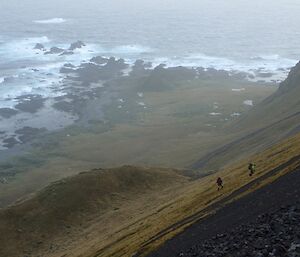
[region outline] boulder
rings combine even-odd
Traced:
[[[37,43],[33,49],[38,50],[45,50],[45,48],[43,44],[39,43]]]
[[[60,56],[71,55],[75,54],[74,53],[73,51],[64,51],[64,52],[60,54]]]
[[[108,61],[108,59],[101,56],[98,56],[91,58],[90,61],[91,62],[101,65],[102,64],[106,64]]]
[[[74,51],[72,50],[83,48],[81,47],[87,46],[81,41],[77,41],[73,43],[72,43],[69,48],[70,51]]]
[[[4,118],[9,118],[17,114],[19,112],[15,110],[10,108],[0,108],[0,116]]]
[[[55,47],[51,47],[49,51],[45,52],[46,56],[48,54],[59,54],[64,52],[65,50],[61,48]]]

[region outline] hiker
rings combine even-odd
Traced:
[[[219,177],[218,176],[217,182],[216,182],[218,187],[218,191],[221,189],[223,189],[223,182],[221,178]]]
[[[256,168],[256,164],[252,163],[249,163],[248,168],[249,172],[249,176],[252,176],[254,173]]]

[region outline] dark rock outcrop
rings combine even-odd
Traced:
[[[72,73],[76,72],[76,67],[73,65],[69,63],[68,64],[64,64],[64,66],[60,68],[60,73],[66,73],[64,74]]]
[[[199,68],[196,68],[198,78],[205,79],[228,79],[229,77],[229,72],[224,70],[218,70],[213,68],[209,68],[205,69],[201,67],[197,67]]]
[[[48,54],[59,54],[64,52],[64,49],[56,47],[51,47],[49,51],[45,52],[46,56]]]
[[[44,101],[45,103],[46,99],[39,95],[25,95],[18,98],[16,99],[20,102],[15,106],[15,108],[24,112],[35,113],[44,106]]]
[[[64,52],[59,55],[61,56],[72,55],[75,53],[72,51],[64,51]]]
[[[20,143],[14,136],[7,138],[3,140],[3,146],[7,148],[11,148]]]
[[[128,66],[128,64],[126,64],[124,59],[116,59],[113,57],[111,57],[107,62],[107,63],[104,67],[106,71],[112,70],[110,71],[113,72],[118,72],[122,70],[127,68]]]
[[[148,75],[151,71],[148,69],[146,68],[151,68],[152,66],[152,64],[150,63],[145,63],[144,60],[140,60],[140,58],[138,61],[137,59],[132,67],[132,71],[130,73],[131,76],[136,76],[140,77]]]
[[[85,85],[89,85],[90,83],[94,83],[99,81],[102,80],[106,80],[115,78],[122,75],[122,70],[123,70],[129,66],[127,65],[123,59],[116,59],[113,57],[111,57],[104,66],[96,64],[97,63],[83,63],[76,69],[71,70],[66,67],[63,69],[61,69],[61,72],[66,73],[75,72],[77,76],[73,78],[73,80],[81,82]]]
[[[4,118],[9,118],[17,114],[19,112],[15,110],[10,108],[0,108],[0,116]]]
[[[24,143],[28,142],[32,140],[43,133],[47,131],[47,129],[43,128],[39,128],[27,127],[28,126],[22,128],[14,132],[16,133],[20,136],[18,137],[21,142]]]
[[[37,43],[33,49],[38,50],[43,50],[41,51],[45,50],[45,48],[43,44],[39,43]]]
[[[288,92],[293,89],[298,88],[300,89],[300,62],[298,62],[296,66],[291,69],[289,74],[286,80],[281,83],[278,91],[277,94],[282,94]]]
[[[70,51],[74,51],[72,50],[83,48],[81,47],[87,46],[81,41],[77,41],[73,43],[72,43],[69,48]]]
[[[180,252],[178,256],[186,257],[199,256],[203,257],[214,256],[219,256],[244,257],[248,256],[259,257],[271,256],[278,257],[289,257],[300,256],[300,228],[298,225],[300,222],[300,204],[299,201],[296,205],[288,206],[284,206],[275,212],[259,215],[256,221],[252,223],[240,226],[226,233],[218,234],[209,240],[207,240],[196,245],[184,252]]]
[[[183,67],[177,67],[165,68],[165,64],[161,64],[153,69],[150,74],[141,87],[141,90],[146,91],[162,91],[171,89],[178,84],[179,84],[183,81],[187,81],[195,79],[197,72],[195,69],[191,69]]]
[[[91,58],[90,61],[91,62],[101,65],[102,64],[106,64],[108,61],[108,59],[101,56],[98,56]]]

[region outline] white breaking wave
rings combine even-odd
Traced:
[[[60,18],[50,18],[52,19],[38,20],[33,21],[34,23],[45,24],[58,24],[66,22],[66,19]]]
[[[155,58],[154,63],[156,65],[163,63],[168,67],[175,67],[179,66],[190,67],[214,68],[220,70],[222,69],[227,70],[231,70],[236,66],[236,62],[232,60],[226,58],[209,56],[202,54],[195,53],[188,56],[182,56],[184,57],[176,56],[172,58],[164,57]]]
[[[65,55],[53,54],[45,55],[43,51],[39,51],[34,48],[37,43],[40,43],[44,45],[46,49],[50,49],[50,47],[56,46],[64,49],[68,49],[71,43],[62,43],[53,42],[48,38],[44,36],[42,37],[37,37],[18,39],[8,41],[0,45],[0,58],[6,62],[21,63],[25,67],[17,68],[13,71],[19,75],[4,74],[7,76],[1,76],[0,81],[1,85],[0,90],[0,108],[6,107],[13,108],[18,102],[15,98],[28,94],[37,94],[46,98],[59,96],[65,94],[64,92],[60,91],[63,77],[58,70],[66,63],[71,63],[78,66],[83,61],[87,61],[94,56],[101,52],[102,48],[95,44],[90,44],[80,49],[75,49],[73,55]],[[7,80],[11,83],[6,84]]]
[[[295,66],[299,60],[290,59],[282,57],[278,55],[270,55],[255,57],[250,57],[249,59],[241,60],[235,60],[227,58],[210,56],[195,53],[188,56],[178,57],[179,56],[171,57],[158,57],[153,60],[154,67],[160,64],[164,64],[168,67],[175,67],[179,66],[190,67],[201,67],[207,69],[212,68],[218,70],[224,70],[230,72],[244,72],[252,75],[255,77],[259,78],[261,74],[266,75],[270,74],[269,78],[265,77],[262,80],[271,82],[272,80],[281,81],[285,79],[291,67]],[[260,80],[258,79],[252,79],[255,80]]]
[[[71,42],[69,43],[63,43],[52,42],[46,35],[41,37],[37,37],[18,39],[8,41],[0,45],[0,64],[3,62],[4,67],[9,62],[17,63],[15,62],[24,63],[23,66],[37,68],[41,65],[44,66],[50,64],[50,65],[54,64],[61,67],[66,62],[70,62],[75,65],[79,65],[82,61],[86,61],[102,52],[102,48],[95,44],[89,44],[86,46],[79,49],[76,49],[72,52],[75,54],[69,55],[49,54],[45,55],[45,51],[41,51],[34,49],[35,45],[38,43],[44,44],[43,45],[47,51],[54,46],[67,50],[70,46]]]
[[[274,55],[262,55],[251,57],[252,60],[278,60],[280,59],[280,55],[276,54],[272,54]]]
[[[1,44],[0,49],[6,50],[10,50],[13,52],[19,49],[25,49],[29,47],[31,47],[32,48],[35,44],[40,43],[45,44],[50,42],[50,39],[46,36],[42,36],[40,37],[32,37],[20,39],[10,40],[12,41],[3,42],[3,44]]]
[[[280,69],[288,69],[294,66],[298,61],[298,60],[291,59],[282,57],[280,55],[276,54],[272,55],[263,55],[250,58],[252,60],[248,63],[252,66],[271,71],[277,71]]]
[[[154,49],[151,48],[146,46],[138,45],[122,45],[110,49],[108,48],[103,48],[102,50],[104,53],[120,55],[124,56],[125,55],[139,54],[148,53],[154,52]]]
[[[213,68],[217,70],[224,70],[232,72],[238,71],[241,72],[245,72],[259,77],[260,73],[264,75],[268,73],[277,74],[276,79],[284,79],[289,71],[299,60],[290,59],[282,57],[277,54],[271,55],[264,55],[253,57],[243,60],[237,60],[221,57],[210,56],[203,54],[195,53],[184,56],[162,57],[155,57],[159,53],[155,53],[155,49],[150,47],[137,44],[127,45],[122,45],[110,48],[108,47],[104,47],[98,44],[88,44],[83,48],[74,50],[74,55],[63,56],[53,55],[45,56],[43,52],[38,52],[33,49],[36,43],[41,43],[48,49],[52,46],[56,46],[64,49],[68,49],[70,43],[58,44],[49,40],[46,36],[36,37],[10,41],[0,45],[0,55],[2,59],[6,57],[14,59],[19,59],[31,57],[34,59],[44,60],[68,61],[73,62],[78,65],[80,61],[89,59],[95,56],[100,55],[108,57],[113,56],[119,58],[123,58],[130,63],[132,63],[137,59],[143,59],[151,62],[155,65],[164,64],[168,67],[184,66],[185,67],[192,67]],[[265,81],[268,78],[264,77]]]
[[[233,60],[228,58],[210,56],[203,54],[196,53],[183,56],[163,57],[154,57],[160,55],[156,50],[150,47],[137,44],[127,45],[122,45],[114,47],[104,47],[99,44],[93,44],[89,43],[85,46],[79,49],[75,49],[72,55],[65,55],[53,54],[45,55],[43,51],[39,51],[33,48],[38,43],[43,44],[47,50],[51,47],[56,46],[67,50],[71,42],[60,43],[51,41],[47,36],[35,37],[19,39],[3,42],[0,46],[0,65],[5,66],[7,62],[17,63],[21,63],[25,68],[17,68],[15,73],[20,74],[21,78],[12,80],[9,85],[6,85],[6,80],[3,76],[12,76],[12,74],[1,74],[0,81],[1,84],[0,101],[4,101],[6,106],[9,100],[24,94],[32,93],[47,96],[55,96],[58,94],[55,89],[59,88],[61,77],[59,70],[65,63],[71,63],[78,66],[81,62],[87,62],[91,57],[99,56],[123,58],[131,64],[137,59],[143,59],[151,62],[155,65],[161,64],[165,64],[169,67],[183,66],[188,67],[194,67],[211,68],[233,72],[246,72],[258,77],[260,73],[266,76],[268,72],[276,75],[279,80],[283,80],[286,76],[290,68],[295,65],[298,61],[280,57],[281,56],[277,55],[258,56],[242,61]],[[239,89],[233,88],[232,91],[240,92],[244,90],[243,88]],[[222,115],[218,113],[212,113],[209,115]],[[137,96],[142,97],[142,93]],[[1,63],[3,59],[5,63]]]
[[[154,61],[155,64],[159,64],[161,63],[165,64],[169,67],[184,66],[188,67],[192,67],[213,68],[218,70],[235,71],[241,71],[246,72],[258,70],[264,71],[275,72],[281,69],[288,69],[294,66],[299,60],[290,59],[282,57],[278,55],[273,55],[256,58],[251,57],[247,60],[241,60],[239,61],[221,57],[208,56],[203,54],[190,54],[192,55],[181,57],[175,57],[171,58],[165,57],[156,58]]]
[[[8,61],[16,60],[20,60],[28,58],[41,58],[42,53],[38,54],[37,56],[37,51],[33,49],[36,44],[39,43],[46,45],[47,45],[51,42],[49,38],[45,36],[40,36],[42,37],[35,37],[19,39],[14,40],[6,42],[0,45],[0,53],[1,59],[5,59]]]

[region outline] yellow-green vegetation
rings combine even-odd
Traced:
[[[156,200],[162,201],[171,189],[180,188],[186,184],[188,180],[177,171],[169,169],[143,168],[137,168],[130,166],[125,166],[120,168],[102,170],[100,169],[82,173],[53,183],[39,192],[31,198],[0,212],[0,246],[0,256],[20,256],[23,250],[27,253],[37,253],[34,251],[48,251],[50,247],[55,254],[62,251],[66,248],[79,246],[77,240],[85,240],[96,233],[97,237],[101,235],[105,237],[110,233],[119,230],[123,223],[130,222],[135,219],[134,214],[143,215],[143,209],[140,205],[141,201],[145,204],[144,208],[149,208]],[[44,256],[45,252],[40,254]]]
[[[249,159],[244,160],[217,173],[190,184],[178,195],[158,209],[155,214],[149,216],[143,227],[132,233],[123,236],[122,242],[113,245],[104,251],[99,251],[99,254],[92,254],[88,256],[129,256],[136,251],[140,251],[144,254],[154,249],[166,240],[182,230],[185,227],[213,212],[219,207],[244,195],[266,184],[271,182],[300,165],[300,159],[299,155],[300,147],[300,134],[292,138],[261,153],[253,156]],[[286,163],[297,156],[296,160],[280,170],[276,173],[259,180],[252,186],[232,197],[228,197],[234,192],[251,182],[253,180],[262,177],[279,166]],[[249,160],[256,162],[258,169],[255,178],[249,179],[247,168]],[[220,193],[216,190],[215,183],[217,176],[222,176],[225,182],[225,189]],[[218,202],[223,203],[213,209],[208,208]],[[166,230],[165,233],[160,234],[161,230]],[[150,237],[149,241],[144,239]],[[177,223],[178,221],[179,225],[173,225]],[[224,198],[226,201],[222,202]]]
[[[145,254],[154,249],[166,240],[194,222],[208,215],[225,204],[271,182],[300,165],[300,133],[267,150],[225,168],[214,174],[198,180],[191,181],[185,176],[185,172],[170,169],[138,168],[127,166],[118,169],[102,170],[96,170],[68,178],[55,183],[40,192],[32,198],[8,209],[1,211],[0,228],[1,233],[0,248],[3,256],[20,256],[21,250],[26,249],[33,256],[58,257],[62,256],[107,257],[129,257],[138,252]],[[247,166],[249,161],[256,162],[257,170],[254,177],[248,177]],[[215,181],[217,176],[221,176],[226,185],[222,191],[217,191]]]

